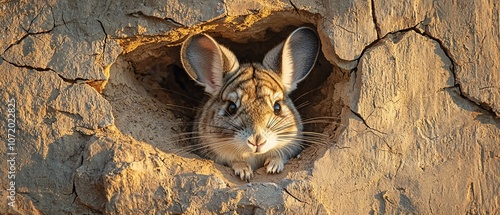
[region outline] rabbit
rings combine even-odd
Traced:
[[[217,163],[231,167],[241,180],[248,181],[253,177],[253,170],[265,166],[267,174],[276,174],[282,172],[287,161],[300,153],[303,147],[301,140],[303,127],[300,116],[289,96],[292,91],[296,89],[298,83],[305,79],[314,66],[318,55],[320,44],[319,39],[315,31],[308,27],[300,27],[292,32],[285,41],[270,50],[265,56],[262,63],[254,63],[240,64],[235,55],[227,48],[217,43],[213,38],[206,34],[200,34],[189,36],[181,46],[181,62],[188,75],[196,82],[201,85],[210,97],[198,113],[193,129],[195,143],[199,151],[208,158],[213,160]]]

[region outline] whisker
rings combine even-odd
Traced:
[[[245,119],[241,119],[240,121],[243,126],[243,127],[247,128],[248,127],[246,123],[244,122],[248,121],[247,115],[244,115]]]
[[[304,143],[309,143],[319,145],[326,145],[329,143],[317,140],[313,140],[305,138],[290,138],[290,140],[296,140],[300,141]],[[307,144],[308,146],[310,145],[308,144]],[[286,141],[286,138],[285,139]]]
[[[303,123],[304,126],[309,125],[325,124],[335,125],[338,126],[342,127],[346,127],[347,126],[341,123],[331,122],[311,122],[309,123]]]
[[[281,140],[283,140],[294,141],[294,140],[306,142],[312,142],[323,143],[320,145],[325,145],[323,144],[327,141],[325,139],[313,138],[297,137],[289,137],[285,138],[281,138]]]
[[[284,124],[279,127],[275,128],[273,131],[277,133],[278,133],[287,129],[295,127],[297,125],[294,123],[286,123],[288,124]]]
[[[239,131],[243,130],[246,125],[244,124],[244,120],[241,120],[238,122],[234,120],[227,120],[226,122],[237,130]],[[226,115],[230,115],[228,111],[226,110],[224,110],[224,111]]]
[[[201,110],[201,108],[187,107],[179,105],[169,104],[164,104],[169,107],[180,108],[187,109],[185,110],[197,111]]]
[[[229,138],[227,137],[222,136],[216,135],[218,136],[212,135],[206,135],[202,136],[193,136],[179,139],[175,140],[172,140],[166,143],[176,143],[186,141],[201,139],[205,138],[206,139],[211,138],[216,139],[214,138],[220,139]]]
[[[273,116],[267,121],[266,126],[267,128],[271,128],[271,124],[272,126],[278,118],[277,116]]]
[[[232,121],[228,120],[227,123],[232,126],[232,127],[236,129],[235,131],[239,131],[244,130],[244,128],[241,124],[241,122]]]
[[[314,141],[318,143],[323,143],[322,145],[326,144],[327,141],[330,140],[330,136],[325,134],[314,132],[303,131],[303,132],[296,133],[292,132],[283,132],[278,134],[278,138],[282,140],[297,140],[306,142],[310,142]]]
[[[160,87],[152,87],[145,85],[145,87],[150,89],[153,90],[160,90],[175,94],[196,102],[200,104],[203,104],[201,103],[203,102],[198,99],[196,99],[186,95],[173,90],[168,89]]]
[[[215,152],[216,153],[221,150],[219,149],[226,148],[228,144],[229,144],[234,141],[232,140],[222,140],[224,141],[219,140],[217,141],[200,144],[196,144],[185,147],[182,148],[185,150],[191,152],[205,154],[213,153]]]
[[[248,150],[246,146],[243,145],[233,144],[235,142],[231,141],[225,141],[227,142],[219,143],[218,143],[210,145],[209,150],[217,154],[227,153],[228,147],[230,147],[233,151],[233,153],[237,154],[241,154],[245,151]]]
[[[208,138],[226,138],[230,137],[234,135],[234,132],[230,131],[222,131],[220,132],[204,132],[202,135],[198,132],[186,132],[180,133],[174,136],[171,136],[168,138],[172,140],[168,143],[178,142],[195,139]]]
[[[303,119],[302,118],[302,123],[309,122],[313,121],[324,120],[324,122],[331,122],[331,120],[340,120],[340,118],[338,117],[334,117],[324,116],[322,117],[314,117]]]
[[[316,136],[323,137],[327,137],[329,138],[330,136],[326,134],[316,132],[308,131],[304,131],[300,132],[300,134],[307,135]]]
[[[298,97],[293,100],[294,103],[301,98],[307,95],[308,94],[309,94],[315,91],[320,89],[322,87],[319,87],[315,88],[305,93],[304,93]]]
[[[269,127],[270,130],[274,130],[276,126],[282,123],[285,119],[286,118],[276,117],[278,116],[273,116],[273,121]]]
[[[285,149],[289,156],[290,158],[292,155],[292,154],[296,153],[296,150],[300,150],[304,148],[305,147],[296,141],[294,141],[292,142],[287,144],[282,148]]]
[[[304,131],[300,132],[281,132],[276,134],[280,137],[303,137],[326,138],[330,138],[330,136],[326,134],[315,132]]]
[[[230,121],[226,122],[234,128],[229,128],[218,126],[212,124],[199,122],[192,122],[188,124],[193,126],[197,125],[201,125],[210,126],[210,127],[228,131],[235,132],[242,130],[243,128],[239,125],[233,122]]]
[[[200,143],[190,146],[187,148],[196,149],[202,149],[211,148],[213,149],[222,148],[222,146],[226,146],[228,142],[229,143],[233,142],[235,140],[229,139],[225,139],[227,140],[219,140],[211,142],[206,142],[202,144]]]
[[[306,101],[302,103],[295,106],[296,109],[299,110],[300,110],[305,107],[311,104],[310,103],[309,101]]]
[[[280,140],[279,143],[279,149],[275,151],[280,157],[285,157],[286,154],[287,156],[287,158],[291,158],[298,154],[300,150],[301,150],[305,147],[297,141],[286,141]]]

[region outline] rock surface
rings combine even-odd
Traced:
[[[358,1],[246,1],[232,0],[207,2],[198,0],[178,1],[32,1],[0,2],[0,71],[4,74],[0,80],[0,140],[1,167],[0,214],[322,214],[465,214],[500,214],[500,72],[500,5],[494,1]],[[240,181],[229,168],[201,158],[186,149],[188,126],[204,94],[183,72],[179,63],[179,44],[191,33],[208,32],[241,56],[257,59],[297,26],[308,25],[316,28],[323,44],[317,67],[299,88],[297,103],[307,102],[301,112],[305,118],[322,116],[335,119],[325,125],[311,125],[306,129],[324,134],[327,139],[309,147],[286,165],[283,173],[269,176],[260,168],[250,183]],[[15,110],[15,122],[8,114]]]

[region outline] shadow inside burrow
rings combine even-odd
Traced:
[[[122,56],[122,61],[128,63],[129,74],[128,78],[133,78],[134,86],[145,90],[142,96],[149,97],[154,104],[143,104],[158,106],[161,112],[170,113],[173,117],[159,117],[155,120],[164,122],[163,126],[157,126],[167,131],[158,130],[158,134],[163,132],[164,136],[149,138],[139,135],[140,131],[132,130],[126,133],[141,141],[145,141],[166,152],[172,152],[182,156],[192,157],[189,148],[193,146],[190,141],[192,126],[198,111],[208,99],[208,95],[204,93],[204,89],[192,80],[183,69],[180,59],[180,44],[159,43],[142,46],[127,55]],[[340,69],[330,63],[321,51],[314,68],[305,80],[300,83],[295,91],[290,95],[303,120],[319,117],[324,117],[324,121],[331,121],[331,123],[313,123],[304,125],[304,131],[309,131],[326,134],[324,140],[318,144],[304,144],[314,146],[305,148],[300,159],[292,159],[286,166],[294,166],[292,169],[285,167],[285,172],[274,176],[283,178],[289,170],[302,169],[304,159],[312,162],[322,149],[324,152],[333,141],[335,131],[340,123],[341,105],[334,102],[341,100],[333,95],[334,85],[346,77]],[[222,37],[216,32],[205,32],[213,37],[218,42],[234,52],[241,64],[253,62],[262,62],[265,55],[269,50],[283,41],[298,26],[289,26],[284,28],[279,32],[275,32],[268,29],[262,38],[245,40],[247,43],[239,43]],[[115,104],[117,110],[115,114],[117,127],[121,130],[129,126],[131,121],[135,121],[147,112],[136,112],[140,115],[127,115],[128,119],[123,119],[120,115],[123,104]],[[110,89],[119,84],[113,82],[113,73],[121,72],[111,70]],[[143,121],[144,129],[152,129],[146,125],[155,123]],[[268,175],[263,172],[256,171],[256,175]],[[150,119],[155,117],[142,117],[142,119]],[[116,100],[110,97],[111,102]],[[109,97],[114,96],[110,92]],[[169,131],[173,135],[168,135]]]

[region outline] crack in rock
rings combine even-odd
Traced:
[[[85,120],[84,119],[84,117],[77,113],[74,113],[67,111],[54,108],[53,108],[55,111],[68,116],[68,117],[72,118],[71,116],[77,117],[76,118],[76,120],[81,121]]]
[[[478,214],[478,205],[476,201],[476,196],[474,188],[474,184],[472,181],[469,186],[468,194],[470,195],[469,210],[468,208],[467,214]]]
[[[382,134],[386,135],[387,133],[381,131],[374,128],[373,128],[367,124],[366,120],[358,113],[353,110],[349,107],[349,110],[361,120],[365,126],[371,130],[375,131]]]
[[[300,199],[294,195],[285,188],[282,189],[286,192],[284,193],[286,193],[296,200],[300,202],[305,204],[309,204],[309,203],[305,201]]]
[[[75,179],[73,179],[73,183],[71,196],[73,194],[75,194],[75,196],[72,202],[73,205],[76,201],[78,197],[78,194],[76,190]]]
[[[299,10],[296,5],[291,1],[293,0],[289,0],[289,2],[294,9],[296,13],[300,16]]]
[[[95,88],[94,86],[96,83],[100,83],[106,80],[96,80],[80,78],[70,79],[66,78],[59,74],[57,74],[61,79],[67,83],[76,84],[85,84],[90,85],[90,86]]]
[[[82,83],[90,85],[92,87],[94,87],[95,83],[99,83],[106,80],[93,80],[80,78],[72,79],[68,79],[64,77],[56,72],[51,68],[36,67],[28,65],[20,65],[13,62],[11,62],[2,57],[0,57],[0,61],[4,61],[13,66],[18,68],[22,68],[30,70],[41,71],[41,72],[50,71],[56,73],[64,82],[72,84],[80,84]]]
[[[107,42],[108,38],[108,35],[101,20],[97,20],[98,24],[99,23],[102,30],[105,35],[103,42],[103,46],[101,54],[101,60],[104,61],[104,57],[106,49]]]
[[[453,58],[452,57],[450,50],[446,47],[444,45],[443,41],[433,36],[427,32],[426,31],[422,32],[417,28],[418,25],[412,28],[415,32],[423,36],[425,36],[437,43],[439,45],[440,49],[442,49],[446,56],[451,62],[451,66],[450,70],[453,76],[453,78],[455,85],[452,87],[456,87],[458,88],[460,97],[470,102],[476,106],[477,107],[487,112],[494,117],[497,116],[490,106],[484,103],[478,101],[472,97],[472,98],[465,94],[461,87],[460,83],[458,82],[456,73],[455,69],[457,64]]]
[[[381,30],[379,26],[378,25],[377,17],[376,14],[375,9],[375,5],[374,0],[371,0],[371,7],[372,17],[374,24],[377,35],[377,39],[380,39],[381,37]]]
[[[8,50],[14,46],[19,44],[25,39],[29,36],[34,35],[44,34],[52,32],[57,26],[56,25],[55,17],[53,12],[53,8],[51,6],[47,6],[50,8],[50,12],[52,15],[53,22],[51,27],[48,30],[36,32],[32,32],[32,26],[41,13],[37,13],[29,23],[27,28],[21,25],[20,27],[26,32],[26,34],[16,41],[8,46],[3,52],[4,55]],[[45,6],[41,8],[40,11],[43,11],[45,7]]]
[[[24,35],[18,40],[8,46],[3,52],[4,55],[8,50],[14,46],[19,44],[25,39],[29,36],[35,35],[46,34],[52,32],[56,26],[55,25],[52,29],[45,31],[38,32],[32,33],[28,32]]]
[[[158,21],[169,24],[172,27],[187,27],[187,26],[176,20],[172,18],[168,17],[163,18],[155,16],[145,14],[145,13],[141,11],[138,11],[127,14],[127,15],[132,16],[137,18],[142,17],[146,19],[158,20]]]
[[[32,27],[34,22],[38,20],[36,19],[39,18],[42,13],[45,12],[45,9],[48,8],[52,18],[52,25],[51,29],[53,29],[55,27],[56,19],[53,12],[53,8],[49,5],[45,5],[39,9],[36,9],[39,11],[30,21],[27,28],[25,28],[21,23],[21,28],[28,33],[33,33],[31,34],[40,33],[38,32],[34,32],[32,31]]]
[[[13,62],[11,62],[2,57],[0,57],[1,60],[6,62],[10,64],[15,67],[28,69],[32,70],[41,71],[51,71],[56,72],[53,69],[49,68],[35,67],[28,65],[20,65]]]
[[[426,37],[435,42],[439,45],[440,49],[445,53],[445,55],[451,62],[450,70],[453,76],[455,86],[445,87],[446,88],[450,88],[457,87],[459,91],[459,96],[475,105],[477,107],[485,111],[494,117],[499,117],[492,109],[489,105],[480,102],[475,99],[470,97],[464,93],[459,82],[457,81],[457,77],[455,69],[457,64],[453,58],[451,53],[449,49],[445,46],[442,40],[431,35],[426,31],[421,31],[418,27],[420,23],[412,27],[388,33],[382,37],[374,41],[365,47],[362,51],[359,58],[356,59],[357,64],[359,64],[359,60],[363,57],[366,52],[377,45],[381,41],[385,39],[390,35],[398,33],[405,33],[411,31],[413,31],[421,35]],[[362,119],[362,117],[351,109],[352,112]],[[353,70],[357,69],[358,65]]]
[[[337,24],[335,25],[347,32],[352,34],[356,34],[356,32],[349,30],[346,28],[340,25]]]

